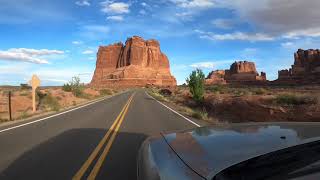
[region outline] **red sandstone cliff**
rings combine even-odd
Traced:
[[[133,36],[132,38],[128,38],[125,44],[119,43],[107,46],[100,46],[97,55],[96,69],[90,85],[96,86],[119,87],[131,87],[151,85],[166,87],[171,87],[176,86],[176,80],[170,73],[169,61],[166,55],[161,52],[159,42],[155,40],[145,40],[137,36]]]
[[[275,83],[282,84],[297,84],[295,85],[301,84],[299,85],[308,84],[320,84],[320,51],[319,49],[315,50],[312,49],[306,50],[299,49],[294,55],[294,63],[290,69],[288,71],[287,69],[278,71],[278,78],[275,82]]]
[[[236,60],[230,67],[230,69],[226,70],[219,70],[211,72],[208,76],[206,80],[206,84],[216,84],[237,83],[243,83],[258,84],[265,83],[266,81],[266,74],[263,72],[259,75],[256,69],[255,63],[254,62],[242,61],[237,62]]]

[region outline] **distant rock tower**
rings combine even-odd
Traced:
[[[242,61],[235,61],[230,67],[230,69],[226,70],[220,70],[212,71],[209,75],[206,80],[206,84],[225,84],[229,83],[242,84],[259,84],[266,83],[267,79],[266,78],[266,73],[263,72],[259,75],[256,69],[255,63],[254,62]]]
[[[290,69],[287,69],[278,71],[278,79],[274,83],[283,84],[303,85],[308,84],[320,84],[320,51],[319,49],[315,50],[313,49],[305,50],[299,49],[294,55],[294,63]]]

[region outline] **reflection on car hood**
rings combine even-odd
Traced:
[[[257,156],[288,147],[320,139],[320,123],[274,123],[272,124],[238,124],[213,127],[203,127],[191,130],[175,133],[165,134],[164,136],[166,140],[182,160],[194,170],[204,177],[211,178],[224,169],[241,162]]]

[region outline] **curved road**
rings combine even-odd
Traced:
[[[132,180],[136,179],[136,156],[140,145],[146,137],[165,131],[171,131],[195,128],[195,124],[176,114],[153,99],[148,96],[143,90],[137,90],[124,93],[107,99],[45,120],[11,129],[4,130],[15,126],[0,128],[0,179],[31,179],[35,180],[40,179],[52,179],[56,180],[71,179],[128,179]]]

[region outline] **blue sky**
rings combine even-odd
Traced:
[[[179,84],[183,83],[190,72],[196,68],[201,68],[207,73],[212,70],[228,68],[234,60],[249,60],[255,62],[258,70],[267,72],[267,78],[271,80],[276,79],[278,70],[288,68],[293,62],[293,53],[299,48],[319,48],[320,38],[320,1],[316,0],[262,0],[258,1],[246,0],[135,0],[128,1],[112,0],[39,0],[0,0],[0,85],[16,85],[27,82],[33,73],[38,74],[42,81],[42,85],[60,85],[70,80],[72,76],[79,76],[85,82],[90,82],[95,66],[97,46],[121,41],[124,42],[130,36],[137,35],[147,39],[154,38],[160,41],[162,51],[169,57],[172,73],[177,79]]]

